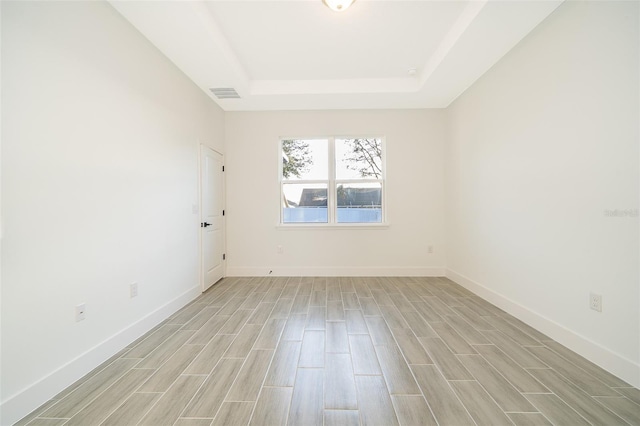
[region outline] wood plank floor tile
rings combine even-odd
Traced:
[[[284,298],[280,298],[276,303],[272,311],[271,310],[270,318],[279,318],[284,319],[288,318],[291,313],[299,313],[295,311],[295,302],[297,299]],[[307,302],[308,305],[308,296],[306,296]],[[306,307],[305,310],[306,313]]]
[[[504,352],[518,364],[524,368],[550,368],[547,365],[529,351],[499,331],[495,330],[491,330],[482,332],[489,340]]]
[[[471,374],[440,338],[418,338],[421,343],[428,353],[433,361],[440,369],[447,380],[473,380],[474,378]]]
[[[478,425],[512,425],[511,421],[477,381],[451,381],[450,384],[467,410]]]
[[[631,387],[623,387],[621,388],[615,388],[615,390],[635,403],[639,405],[640,405],[640,389],[635,388]]]
[[[347,330],[348,334],[368,334],[368,330],[362,311],[358,310],[345,310],[345,315]]]
[[[523,346],[542,346],[542,343],[539,342],[514,325],[504,320],[504,318],[500,317],[486,316],[488,317],[483,317],[484,320],[495,327],[496,329],[501,331],[508,336],[517,343]]]
[[[310,295],[300,293],[302,286],[301,288],[293,301],[293,304],[290,313],[293,314],[306,314],[308,311],[310,299]]]
[[[171,387],[158,401],[139,423],[139,425],[157,426],[172,425],[178,418],[186,406],[205,380],[205,376],[190,376],[187,375],[179,377]]]
[[[627,421],[630,424],[640,424],[640,406],[627,398],[603,397],[595,397],[596,400],[620,417]]]
[[[333,301],[342,300],[340,288],[338,283],[338,285],[332,286],[328,286],[327,289],[327,301]]]
[[[470,344],[474,345],[479,344],[489,344],[491,343],[486,337],[460,316],[456,315],[452,315],[444,317],[445,321],[451,325],[455,330],[464,340]]]
[[[227,393],[231,387],[242,367],[244,360],[232,358],[226,359],[220,361],[216,367],[206,379],[203,385],[198,391],[188,405],[182,414],[183,417],[214,417],[222,404]]]
[[[182,346],[192,337],[195,331],[191,330],[179,330],[160,345],[137,365],[136,368],[150,368],[154,369],[158,368],[166,361]]]
[[[440,373],[435,365],[413,365],[411,368],[422,391],[424,396],[432,411],[435,418],[440,425],[475,425],[468,412],[449,385],[445,379]]]
[[[42,415],[45,412],[54,404],[60,401],[57,400],[49,400],[44,404],[40,406],[40,407],[21,419],[12,426],[25,426],[34,420],[37,420],[38,416]]]
[[[60,426],[66,423],[68,419],[38,418],[32,420],[29,424],[31,426]]]
[[[212,317],[198,330],[188,342],[190,344],[200,345],[204,345],[208,344],[210,340],[214,337],[227,321],[231,317],[227,315],[221,315],[217,314]]]
[[[479,355],[460,355],[459,359],[465,367],[485,389],[503,410],[507,412],[533,412],[537,411],[503,376]]]
[[[569,380],[591,396],[620,396],[617,392],[594,377],[587,373],[579,367],[557,354],[553,351],[546,347],[527,347],[528,350],[556,371],[566,377],[571,378]]]
[[[349,344],[346,323],[343,321],[339,322],[326,322],[326,344],[325,351],[328,353],[349,353]]]
[[[551,422],[541,413],[506,413],[511,420],[516,426],[553,426]]]
[[[527,394],[526,397],[546,418],[550,420],[552,424],[559,425],[572,425],[570,426],[591,425],[574,410],[565,403],[557,396],[553,394]]]
[[[265,297],[266,293],[253,293],[248,295],[243,304],[239,308],[239,310],[252,310],[256,308],[259,304]],[[275,290],[279,292],[281,290]]]
[[[322,307],[326,307],[327,305],[327,300],[326,291],[322,290],[318,291],[313,291],[310,301],[310,306]]]
[[[606,371],[557,342],[548,340],[543,343],[556,353],[578,367],[582,369],[600,381],[611,387],[628,387],[630,385],[612,374]]]
[[[312,306],[308,307],[307,322],[305,326],[305,330],[325,330],[326,314],[326,307],[321,307]]]
[[[524,369],[494,345],[481,345],[476,347],[477,351],[481,354],[483,358],[487,361],[509,381],[515,388],[524,393],[549,393],[549,390]]]
[[[600,404],[594,403],[594,399],[590,396],[583,392],[577,387],[563,377],[558,373],[552,370],[540,369],[542,370],[531,370],[531,373],[566,403],[592,424],[615,425],[626,425],[625,421]],[[640,414],[637,416],[640,421]],[[637,407],[640,411],[640,406]]]
[[[180,418],[172,425],[175,426],[210,426],[213,419],[192,419]]]
[[[357,403],[355,381],[350,354],[339,354],[327,353],[326,358],[324,385],[324,409],[332,409],[357,410]]]
[[[411,330],[407,329],[401,329],[397,330],[394,330],[394,335],[398,345],[404,356],[408,364],[433,364],[433,362],[420,342],[415,336]]]
[[[208,306],[204,303],[195,302],[188,305],[177,312],[169,318],[168,324],[180,324],[184,325],[193,319],[200,312]]]
[[[377,355],[369,335],[349,335],[350,349],[352,358],[354,373],[360,375],[381,375],[382,373],[377,359]]]
[[[415,308],[404,295],[403,293],[398,293],[389,296],[396,308],[401,312],[415,312]],[[411,299],[420,301],[421,299],[416,296]]]
[[[515,326],[539,342],[543,343],[550,340],[550,338],[527,324],[504,312],[500,316],[506,321]]]
[[[257,350],[253,349],[250,353],[245,362],[227,396],[224,401],[256,401],[274,353],[274,350]]]
[[[414,307],[416,312],[424,319],[429,322],[442,322],[443,320],[442,315],[438,314],[436,310],[435,310],[425,302],[411,302]]]
[[[424,399],[422,395],[411,396],[399,395],[392,395],[391,397],[400,425],[404,426],[417,425],[422,425],[426,426],[433,425],[437,425],[437,423]]]
[[[339,281],[340,281],[340,286],[341,292],[345,292],[346,293],[351,292],[355,292],[355,287],[353,286],[352,279],[349,277],[341,277]]]
[[[452,307],[443,302],[439,297],[435,296],[428,297],[422,297],[422,299],[426,305],[428,309],[429,309],[439,316],[447,316],[456,312],[452,310]],[[421,313],[425,310],[419,310]],[[418,307],[418,305],[414,303],[415,306]]]
[[[196,315],[193,319],[182,326],[181,330],[200,330],[211,318],[220,311],[220,307],[207,306]]]
[[[275,349],[277,345],[283,330],[286,323],[286,319],[276,318],[270,318],[264,326],[254,345],[253,349]]]
[[[281,340],[301,341],[303,337],[305,328],[307,315],[305,314],[292,314],[287,320],[284,330],[281,336]]]
[[[254,311],[251,317],[248,319],[247,324],[258,324],[263,325],[267,321],[271,314],[275,306],[276,302],[266,302],[262,301]]]
[[[132,369],[101,394],[100,397],[95,399],[69,420],[66,424],[82,426],[92,424],[99,424],[103,421],[118,407],[145,381],[153,374],[154,370],[148,370]]]
[[[359,298],[359,302],[362,308],[362,311],[365,316],[382,316],[381,312],[379,309],[378,305],[373,297],[367,298]]]
[[[341,299],[337,300],[327,301],[327,306],[326,321],[345,321],[345,313]]]
[[[367,285],[363,282],[364,283],[359,283],[358,285],[354,285],[354,289],[359,299],[372,297],[371,291],[370,290]]]
[[[384,379],[380,376],[356,376],[356,383],[358,403],[361,425],[366,426],[388,426],[399,425],[397,417],[389,394],[385,384]]]
[[[423,317],[417,312],[403,312],[402,314],[409,327],[414,333],[418,337],[439,337]]]
[[[378,306],[378,307],[383,306],[394,306],[393,302],[388,295],[384,290],[377,290],[371,289],[371,294]]]
[[[249,318],[254,312],[254,310],[238,309],[229,319],[224,325],[218,332],[218,334],[237,334],[242,328]]]
[[[210,426],[211,423],[213,419],[205,419],[183,418],[179,418],[174,424],[173,426]]]
[[[220,310],[216,315],[229,316],[233,314],[244,302],[244,297],[237,297],[237,295],[234,295]]]
[[[311,330],[309,331],[305,331],[303,339],[300,357],[298,366],[304,368],[324,368],[325,340],[325,331]]]
[[[388,306],[382,305],[380,308],[383,317],[391,329],[398,328],[409,328],[409,326],[403,317],[398,309],[394,306]]]
[[[292,397],[291,406],[289,412],[288,425],[323,426],[323,384],[324,378],[323,369],[298,368],[298,371]]]
[[[476,329],[480,331],[495,330],[495,327],[486,321],[480,316],[468,308],[469,307],[463,306],[465,307],[455,307],[451,309],[463,318],[469,323]]]
[[[361,308],[357,295],[355,292],[343,292],[342,295],[343,305],[345,310],[352,309],[360,310]]]
[[[481,316],[493,316],[497,314],[497,312],[493,311],[482,304],[482,302],[475,300],[473,296],[467,297],[460,297],[460,294],[456,295],[451,295],[456,297],[459,302],[473,311],[477,314]]]
[[[356,410],[324,410],[324,426],[359,426],[359,412]]]
[[[280,298],[289,298],[294,299],[298,292],[298,289],[299,285],[297,284],[295,285],[289,285],[285,286],[282,290],[282,293],[280,294]]]
[[[211,424],[213,426],[241,426],[248,425],[256,403],[252,402],[224,402],[221,406],[216,416]]]
[[[276,350],[263,386],[284,387],[290,387],[294,386],[296,373],[301,350],[302,343],[297,341],[281,341]]]
[[[112,426],[133,425],[137,424],[146,413],[163,394],[159,393],[134,393],[105,420],[102,424],[104,426]]]
[[[450,349],[454,354],[475,354],[477,353],[473,347],[457,333],[452,326],[445,322],[434,322],[430,324],[434,330]]]
[[[133,425],[142,424],[185,426],[266,424],[299,425],[428,425],[503,424],[530,425],[571,424],[640,425],[640,391],[445,277],[267,277],[224,278],[183,308],[133,342],[19,422],[15,426],[73,424]]]
[[[264,297],[262,298],[261,303],[268,302],[276,302],[281,296],[284,290],[285,289],[277,288],[273,288],[269,290],[268,290]],[[292,298],[295,296],[295,292],[292,296],[288,296]]]
[[[275,302],[280,298],[283,293],[284,292],[284,288],[270,288],[264,296],[261,302]],[[293,294],[289,296],[282,296],[283,297],[291,297],[291,298],[295,297],[295,293],[296,289],[295,287],[293,288],[294,294]]]
[[[135,346],[126,355],[127,358],[144,358],[154,350],[163,342],[181,328],[181,326],[177,324],[166,324],[158,329]]]
[[[293,387],[264,387],[261,392],[254,411],[250,424],[257,426],[262,426],[285,425],[289,414],[289,409],[292,399]]]
[[[420,391],[407,364],[404,359],[401,353],[396,347],[390,346],[376,346],[375,348],[380,366],[386,381],[390,394],[413,395],[419,395]]]
[[[222,357],[227,358],[246,358],[253,347],[264,326],[260,324],[245,324],[245,325],[235,338],[231,344],[227,344],[228,350],[227,348]],[[194,374],[197,374],[194,365],[197,365],[200,358],[205,358],[205,352],[209,352],[206,347],[205,349],[194,362],[187,371]],[[217,353],[215,356],[208,357],[209,362],[213,362]],[[212,341],[212,343],[218,338],[225,335],[217,335]],[[235,336],[228,336],[232,338]],[[204,359],[203,362],[207,362]]]
[[[377,346],[382,345],[386,345],[395,346],[395,341],[392,334],[387,325],[383,317],[365,317],[365,321],[367,324],[368,330],[373,342]]]
[[[202,350],[205,347],[201,345],[186,345],[181,347],[178,351],[141,386],[139,392],[165,392]]]
[[[78,387],[77,389],[43,413],[42,417],[57,418],[70,418],[77,414],[77,413],[127,372],[139,362],[137,359],[118,359]],[[147,352],[152,352],[152,349]]]

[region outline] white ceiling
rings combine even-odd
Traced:
[[[204,91],[226,111],[373,108],[445,108],[552,12],[563,0],[473,0],[469,1],[397,0],[357,0],[348,10],[339,13],[331,11],[319,0],[248,0],[152,1],[110,1],[115,8]],[[217,99],[209,88],[235,88],[241,99]]]

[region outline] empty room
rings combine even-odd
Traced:
[[[327,425],[640,425],[640,1],[506,0],[369,0],[7,1],[0,1],[0,185],[0,425]]]

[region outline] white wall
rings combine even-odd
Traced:
[[[226,113],[227,217],[227,274],[232,275],[265,275],[272,269],[274,275],[431,275],[442,273],[444,264],[443,179],[444,112],[440,110],[399,110],[389,111],[258,112]],[[278,145],[280,137],[303,137],[345,135],[378,135],[386,137],[387,161],[387,210],[390,226],[385,229],[350,230],[340,229],[306,229],[286,230],[277,228],[279,217]],[[434,245],[435,253],[427,254],[427,245]],[[285,253],[277,255],[277,245],[282,245]]]
[[[605,217],[605,210],[638,209],[639,149],[639,61],[638,2],[566,2],[450,107],[449,140],[446,152],[447,182],[447,261],[448,275],[633,384],[640,385],[639,272],[638,217]],[[588,300],[590,291],[603,295],[603,313],[589,310]]]
[[[222,111],[107,4],[94,2],[2,2],[2,198],[2,398],[2,424],[9,424],[32,410],[199,294],[198,214],[191,211],[198,202],[198,141],[223,151],[224,123]],[[74,305],[86,302],[87,320],[75,323]],[[129,283],[139,282],[139,297],[129,299]]]

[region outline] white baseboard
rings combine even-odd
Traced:
[[[133,341],[143,335],[201,294],[201,288],[199,284],[180,295],[167,303],[69,362],[20,392],[10,397],[0,405],[0,425],[11,425],[23,418],[79,379],[120,351]]]
[[[552,320],[547,318],[508,298],[497,293],[483,285],[457,272],[447,269],[446,277],[457,283],[553,339],[614,375],[636,387],[640,387],[640,364],[624,357],[575,332]]]
[[[227,267],[226,274],[231,277],[278,276],[341,276],[345,277],[350,276],[356,276],[360,277],[371,276],[389,277],[412,276],[416,277],[421,276],[435,277],[436,276],[444,276],[445,271],[445,267],[277,267],[273,268],[263,267]]]

